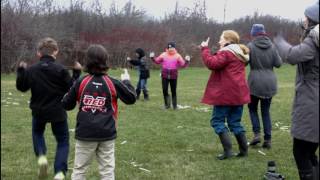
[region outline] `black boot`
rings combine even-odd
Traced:
[[[143,90],[144,98],[145,101],[148,101],[149,99],[148,91],[147,90]]]
[[[319,165],[315,166],[313,166],[313,180],[319,180]]]
[[[170,96],[169,95],[164,97],[165,107],[167,109],[171,108],[170,107],[171,102],[170,101]]]
[[[270,149],[271,147],[271,139],[269,140],[264,140],[264,144],[263,142],[262,148]]]
[[[314,180],[313,174],[313,170],[312,169],[310,170],[299,170],[298,169],[299,173],[300,180]]]
[[[172,103],[174,111],[175,110],[177,109],[177,97],[175,96],[172,97]]]
[[[261,142],[260,133],[254,133],[254,136],[251,142],[250,141],[250,146],[252,146],[256,145]]]
[[[216,157],[220,160],[223,160],[229,158],[233,156],[232,149],[232,145],[230,137],[228,132],[224,132],[220,134],[219,133],[219,137],[224,150],[223,154],[221,154],[218,156]]]
[[[241,133],[237,135],[235,135],[235,136],[239,146],[239,150],[240,152],[235,156],[240,157],[247,156],[248,154],[248,149],[247,140],[245,134],[246,133]]]
[[[140,95],[141,91],[138,89],[136,89],[136,93],[137,97],[136,95],[136,100],[139,100]]]

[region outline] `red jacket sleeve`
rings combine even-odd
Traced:
[[[223,51],[219,51],[213,55],[211,55],[210,50],[208,47],[205,47],[200,50],[203,52],[201,52],[203,63],[209,68],[207,69],[213,70],[217,70],[221,69],[228,64],[229,60],[228,62],[227,56],[227,52]]]

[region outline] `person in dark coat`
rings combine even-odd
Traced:
[[[246,79],[245,67],[249,59],[249,49],[244,45],[240,44],[240,38],[237,32],[231,30],[227,30],[222,33],[219,41],[220,47],[219,51],[212,55],[208,46],[209,38],[205,41],[201,43],[201,51],[203,63],[211,72],[203,98],[202,103],[214,106],[211,121],[211,125],[214,129],[216,134],[218,134],[224,150],[223,154],[220,154],[217,158],[221,160],[233,157],[231,140],[229,136],[229,130],[234,133],[238,143],[240,152],[236,156],[238,157],[248,156],[247,140],[245,134],[245,130],[241,124],[241,120],[243,111],[243,105],[250,102],[250,97],[249,88]],[[228,128],[225,124],[227,118]]]
[[[67,164],[69,148],[69,132],[67,120],[67,112],[63,109],[61,101],[64,95],[72,85],[75,80],[79,78],[82,67],[77,61],[73,68],[73,77],[71,77],[67,69],[56,61],[56,57],[59,51],[57,42],[51,38],[45,38],[39,41],[37,49],[37,54],[40,59],[36,64],[34,64],[27,68],[27,65],[24,61],[20,62],[17,72],[16,87],[19,91],[25,92],[31,89],[31,94],[30,107],[32,111],[32,135],[34,151],[38,159],[39,171],[38,178],[44,178],[47,176],[48,162],[46,155],[47,151],[44,135],[45,128],[47,123],[51,123],[52,132],[56,139],[57,143],[57,147],[54,166],[55,177],[53,178],[56,180],[64,179],[66,173],[68,169]]]
[[[319,172],[318,157],[316,156],[316,152],[319,146],[319,0],[317,3],[306,8],[305,12],[304,33],[302,37],[302,41],[300,44],[293,46],[286,42],[283,37],[279,35],[274,38],[274,42],[278,49],[280,54],[284,60],[286,62],[293,65],[297,65],[297,70],[295,86],[295,93],[292,114],[292,119],[291,134],[293,137],[293,153],[298,169],[299,175],[301,180],[308,180],[319,179]]]
[[[147,87],[147,80],[150,76],[149,67],[149,65],[145,56],[145,53],[143,49],[141,48],[139,48],[135,50],[136,56],[137,59],[131,59],[129,56],[127,59],[131,64],[138,67],[139,74],[139,78],[136,89],[137,99],[139,99],[141,91],[142,89],[144,96],[144,100],[149,100],[149,95]]]
[[[249,63],[250,67],[250,72],[248,78],[248,82],[250,89],[251,102],[248,105],[251,120],[252,124],[252,129],[254,133],[254,137],[250,144],[251,145],[255,145],[261,142],[260,137],[260,123],[258,113],[258,104],[260,100],[261,113],[263,125],[264,133],[264,142],[262,146],[264,148],[271,148],[271,134],[272,126],[270,114],[269,110],[271,105],[272,98],[277,92],[277,79],[275,74],[273,70],[274,67],[278,68],[282,65],[282,61],[275,47],[267,35],[263,24],[253,24],[251,31],[251,35],[253,39],[248,45],[250,52],[250,59]]]

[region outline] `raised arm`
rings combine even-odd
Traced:
[[[16,88],[20,91],[25,92],[30,89],[29,78],[29,74],[28,69],[26,69],[27,64],[25,62],[21,62],[19,65],[19,66],[17,70],[17,71]]]
[[[208,47],[204,47],[201,49],[202,53],[202,58],[203,62],[208,68],[208,69],[212,70],[216,70],[221,69],[226,65],[228,64],[228,61],[226,57],[227,55],[225,51],[220,51],[216,53],[213,55],[211,55],[210,49]]]
[[[111,78],[111,79],[115,86],[117,92],[117,96],[121,99],[120,100],[126,104],[134,104],[136,100],[136,95],[134,87],[131,85],[130,81],[126,79],[126,80],[121,81]]]

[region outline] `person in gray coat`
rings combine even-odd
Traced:
[[[271,148],[271,133],[272,125],[271,121],[270,112],[269,113],[272,98],[277,92],[277,79],[275,74],[273,70],[274,67],[278,68],[281,66],[282,62],[277,50],[270,39],[267,35],[263,24],[253,24],[251,31],[251,35],[253,39],[248,45],[250,52],[250,59],[249,63],[250,67],[250,71],[248,79],[248,82],[250,89],[251,102],[248,105],[251,120],[252,124],[252,129],[254,133],[254,137],[250,144],[251,146],[256,145],[261,142],[260,137],[260,123],[258,113],[258,104],[260,100],[261,113],[263,125],[264,133],[264,142],[262,146],[264,148]]]
[[[319,179],[319,170],[318,159],[316,155],[316,152],[319,146],[319,0],[317,3],[311,6],[307,7],[304,13],[306,17],[304,25],[305,31],[302,42],[296,46],[292,46],[284,40],[281,36],[277,36],[274,38],[274,42],[278,49],[281,56],[290,64],[297,65],[297,70],[294,101],[292,115],[292,122],[291,133],[293,137],[293,153],[301,180],[308,180]]]

